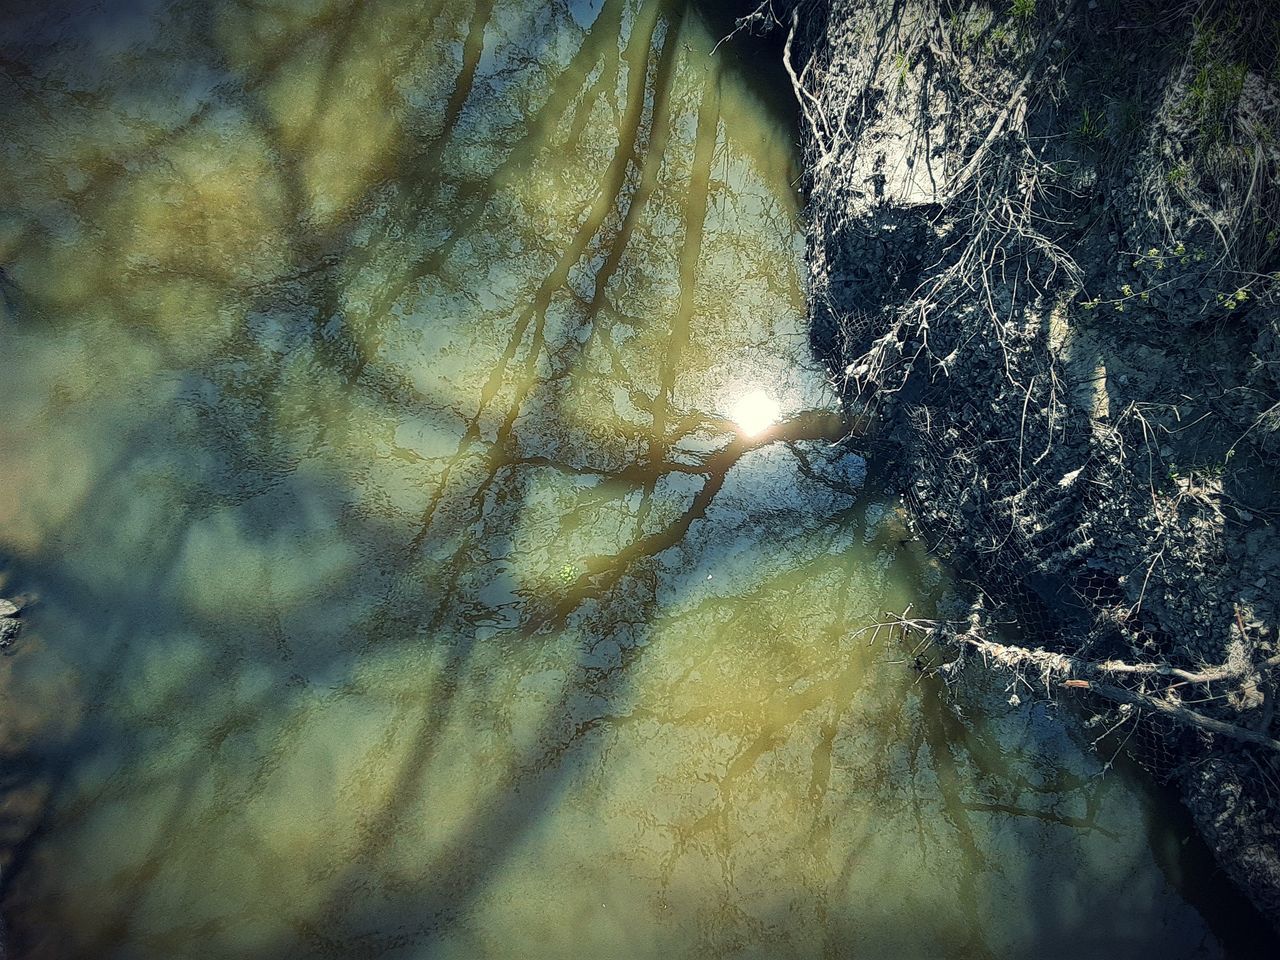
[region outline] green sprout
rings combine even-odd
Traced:
[[[1133,267],[1138,268],[1149,262],[1153,264],[1157,270],[1164,270],[1166,263],[1166,258],[1157,247],[1152,247],[1147,250],[1145,254],[1139,254],[1133,261]]]
[[[1250,298],[1250,290],[1246,287],[1242,287],[1229,294],[1219,293],[1216,296],[1216,300],[1222,307],[1228,311],[1236,309],[1240,304],[1246,301]]]
[[[1093,112],[1087,106],[1082,109],[1079,121],[1075,130],[1075,136],[1082,141],[1097,141],[1102,139],[1105,133],[1105,119],[1101,112]]]
[[[905,52],[899,52],[895,57],[894,61],[898,80],[898,89],[901,90],[906,87],[906,80],[909,68],[909,62]]]
[[[1166,174],[1166,180],[1170,185],[1177,186],[1185,182],[1188,178],[1190,174],[1190,165],[1185,161],[1181,161],[1169,170]]]

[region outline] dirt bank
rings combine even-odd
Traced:
[[[752,24],[788,35],[787,59],[805,119],[813,336],[851,402],[879,418],[877,462],[906,496],[925,536],[972,576],[975,604],[939,635],[963,656],[977,641],[1002,643],[1009,672],[1034,673],[1061,697],[1081,697],[1156,776],[1175,785],[1222,866],[1275,925],[1280,925],[1280,728],[1274,714],[1280,545],[1277,465],[1280,452],[1280,146],[1280,21],[1271,3],[1016,2],[935,4],[913,0],[832,0],[765,6]],[[1040,649],[1074,658],[1025,658]]]
[[[27,737],[22,718],[15,713],[10,693],[12,662],[7,655],[21,634],[21,602],[0,597],[0,768],[3,772],[0,776],[0,890],[2,890],[5,875],[13,861],[15,851],[32,829],[38,809],[45,799],[38,788],[34,790],[15,769],[20,764]],[[0,960],[5,960],[7,953],[7,933],[4,919],[0,915]],[[0,566],[0,586],[3,586],[3,570]]]

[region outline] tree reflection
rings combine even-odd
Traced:
[[[17,956],[438,956],[607,954],[724,956],[755,949],[804,954],[915,941],[864,907],[878,885],[903,898],[926,931],[965,930],[957,951],[980,952],[992,927],[1023,944],[974,884],[1015,891],[1045,835],[1096,855],[1080,822],[1130,824],[1121,802],[1058,818],[1055,805],[1099,788],[1085,778],[996,795],[1008,760],[937,711],[936,696],[853,637],[854,626],[922,591],[912,556],[862,524],[861,463],[833,444],[846,430],[804,354],[789,136],[724,65],[696,11],[679,2],[363,1],[144,3],[109,15],[65,4],[9,9],[1,60],[14,201],[1,230],[3,264],[21,305],[1,334],[11,375],[0,384],[0,540],[20,582],[45,594],[14,704],[48,721],[8,751],[52,798],[4,876]],[[726,418],[743,383],[768,384],[782,418],[755,438],[740,437]],[[1157,900],[1188,927],[1196,923],[1148,868],[1130,896]],[[1109,880],[1145,863],[1139,842],[1088,869]]]

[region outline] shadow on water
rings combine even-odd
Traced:
[[[646,105],[650,107],[649,147],[666,136],[663,110],[679,34],[679,10],[666,18],[650,104],[643,84],[632,83],[628,121],[623,125],[624,141],[605,179],[605,191],[568,249],[518,319],[507,348],[481,394],[481,404],[439,481],[440,492],[449,484],[449,469],[463,463],[471,446],[489,446],[487,474],[469,499],[479,516],[460,515],[450,523],[437,518],[440,495],[434,495],[409,548],[411,553],[429,540],[461,542],[444,569],[435,609],[404,605],[402,597],[387,598],[369,614],[371,623],[383,629],[366,635],[364,645],[374,647],[396,635],[394,629],[429,622],[428,634],[452,628],[450,602],[474,544],[468,531],[481,520],[491,490],[496,489],[508,468],[504,460],[519,408],[533,382],[533,368],[543,349],[547,307],[613,210],[621,192]],[[244,110],[273,157],[282,185],[282,221],[294,231],[286,243],[301,260],[294,281],[275,282],[262,299],[299,303],[298,317],[307,318],[321,376],[333,375],[345,390],[362,395],[367,402],[408,411],[423,399],[415,390],[405,395],[400,385],[367,374],[389,306],[413,283],[437,272],[467,225],[429,253],[364,317],[350,317],[342,309],[344,270],[354,274],[360,268],[360,249],[354,249],[352,223],[316,230],[299,160],[272,122],[258,89],[263,77],[235,77],[230,101]],[[229,506],[241,510],[239,531],[249,549],[271,544],[277,537],[304,539],[311,534],[306,497],[316,491],[294,491],[294,496],[266,513],[238,507],[238,502],[273,491],[304,456],[294,452],[275,457],[270,447],[274,432],[282,432],[280,413],[244,397],[246,385],[267,395],[278,387],[269,358],[249,356],[257,344],[233,337],[208,359],[205,378],[183,401],[191,404],[224,471],[220,478],[191,484],[179,509],[197,515]],[[99,639],[136,632],[154,636],[185,630],[219,640],[223,655],[204,680],[209,701],[224,695],[219,684],[235,681],[231,662],[241,668],[246,658],[270,670],[287,670],[291,651],[253,642],[253,629],[238,621],[235,610],[200,611],[183,604],[168,579],[190,544],[191,530],[173,516],[160,528],[147,531],[148,568],[102,583],[69,572],[60,558],[31,557],[17,563],[17,580],[36,584]],[[482,881],[482,870],[501,862],[501,847],[517,838],[524,827],[559,789],[557,777],[542,776],[536,785],[514,774],[505,787],[521,780],[522,794],[499,789],[513,798],[497,811],[474,817],[471,824],[457,831],[456,848],[470,851],[474,869],[451,872],[428,868],[437,892],[416,891],[411,908],[420,918],[423,902],[465,903],[467,890]],[[78,498],[84,510],[71,513],[47,535],[51,543],[95,533],[97,511],[118,508],[125,513],[135,467],[152,454],[164,457],[170,437],[163,421],[131,424],[131,439],[120,443],[113,464],[103,464]],[[367,818],[365,848],[354,860],[378,855],[408,807],[421,799],[421,780],[434,755],[433,733],[450,710],[454,688],[445,680],[424,695],[412,752],[405,758],[381,809]],[[41,773],[59,783],[110,743],[124,754],[141,747],[129,732],[115,728],[105,707],[132,682],[107,655],[80,666],[97,677],[84,685],[95,693],[84,709],[99,718],[55,751],[44,749]],[[516,643],[560,626],[589,594],[598,595],[623,576],[630,561],[676,542],[697,513],[675,522],[673,535],[662,531],[617,558],[597,557],[584,581],[525,628],[512,630]],[[430,138],[421,156],[405,156],[406,169],[431,169],[439,161],[468,98],[492,4],[479,4],[468,25],[457,83],[448,98],[442,128]],[[119,903],[134,903],[156,874],[163,858],[173,856],[202,770],[193,757],[158,829],[141,868],[119,888]],[[364,517],[357,538],[372,556],[393,556],[404,553],[403,531],[391,524],[378,524]],[[332,76],[363,10],[337,21],[318,87],[322,94],[336,86]],[[87,945],[70,948],[86,955],[103,955],[129,942],[130,918],[125,909]],[[533,337],[516,397],[502,411],[495,399],[527,329]],[[26,854],[43,842],[47,833],[71,830],[78,819],[74,806],[34,831],[10,871],[21,876]],[[262,692],[237,708],[242,719],[261,717],[297,676],[279,677]],[[491,199],[491,187],[506,170],[463,186],[464,209],[475,212]],[[157,713],[200,711],[190,689],[180,688],[156,705]],[[302,411],[302,427],[312,433],[309,449],[325,442],[326,425],[319,411]],[[112,190],[111,181],[127,172],[122,167],[108,167],[81,191],[83,197]],[[610,3],[595,28],[607,42],[615,32],[624,4]],[[649,43],[646,37],[628,52],[634,75],[645,80]],[[593,301],[596,306],[626,243],[615,239]],[[748,445],[739,445],[703,471],[719,481]],[[473,637],[455,640],[450,673],[463,675]],[[364,583],[358,578],[326,584],[338,598],[362,595]],[[520,516],[520,483],[505,483],[502,490],[505,510]],[[213,748],[235,732],[235,717],[206,733]],[[345,495],[338,477],[326,477],[319,484],[339,482],[339,486],[318,495],[321,500],[340,501]],[[654,159],[641,163],[642,181],[652,191],[658,162]],[[204,35],[200,42],[212,51],[212,12],[197,22]],[[623,233],[636,224],[631,211],[643,207],[645,197],[636,194],[624,217]],[[517,767],[536,771],[545,765],[545,757],[533,756]],[[535,132],[555,123],[541,116],[526,125]],[[245,383],[245,364],[256,361],[255,382]],[[818,418],[819,434],[835,439],[831,425]],[[412,202],[425,203],[421,190],[409,180]],[[147,140],[149,151],[164,147],[164,136]],[[176,467],[198,478],[200,463]],[[577,70],[579,81],[595,65],[584,62]],[[548,731],[530,738],[537,744],[552,740]],[[337,912],[344,897],[341,886],[330,911]],[[146,778],[134,776],[133,788],[147,789]],[[651,598],[637,616],[645,620],[652,608]],[[562,111],[569,101],[562,97],[549,108]],[[582,50],[600,53],[603,47],[584,42]],[[659,442],[651,445],[650,456],[665,454]],[[316,618],[332,617],[333,609],[315,610]],[[646,19],[651,33],[661,18],[651,15]],[[695,510],[704,510],[714,492],[702,498]],[[39,75],[40,66],[30,65],[27,76]],[[350,651],[334,649],[335,661]],[[215,398],[203,406],[201,392]],[[173,775],[167,771],[157,780],[170,781]],[[490,539],[490,546],[502,553],[504,548]],[[653,466],[636,473],[651,476]],[[687,323],[690,307],[681,309]]]
[[[0,333],[15,369],[0,391],[10,415],[0,430],[0,533],[16,587],[43,594],[11,664],[14,705],[42,718],[4,758],[14,776],[45,785],[51,798],[4,869],[4,903],[15,957],[373,957],[521,955],[877,956],[927,944],[952,956],[1012,956],[1037,937],[1079,928],[1074,913],[1002,917],[1052,887],[1029,876],[1046,841],[1065,854],[1097,855],[1081,836],[1132,826],[1122,786],[1097,791],[1080,812],[1058,811],[1088,791],[1088,762],[1066,741],[1045,752],[1076,772],[1017,774],[1002,755],[1025,711],[971,723],[856,630],[885,607],[926,606],[947,592],[944,572],[895,527],[893,503],[859,486],[863,464],[836,444],[848,428],[805,353],[794,216],[795,111],[769,41],[737,40],[708,57],[733,5],[676,2],[191,4],[155,1],[83,22],[12,6],[0,74],[16,94],[0,115],[14,139],[16,209],[0,211],[6,301],[20,307]],[[1172,929],[1204,932],[1176,894],[1157,884],[1140,841],[1122,850]],[[728,418],[745,386],[760,384],[780,400],[777,421],[749,437]]]

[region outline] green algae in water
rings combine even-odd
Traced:
[[[731,70],[696,10],[677,3],[144,2],[112,13],[35,5],[5,13],[6,97],[0,108],[9,153],[2,264],[20,298],[1,328],[0,545],[20,586],[41,592],[21,648],[3,662],[8,745],[45,817],[4,878],[15,957],[668,957],[1224,955],[1166,858],[1145,794],[1070,739],[1044,711],[973,690],[955,704],[859,631],[887,609],[926,608],[947,592],[945,571],[893,531],[891,498],[863,486],[863,463],[838,443],[846,428],[805,344],[792,133]],[[758,393],[779,422],[738,429],[734,409]]]

